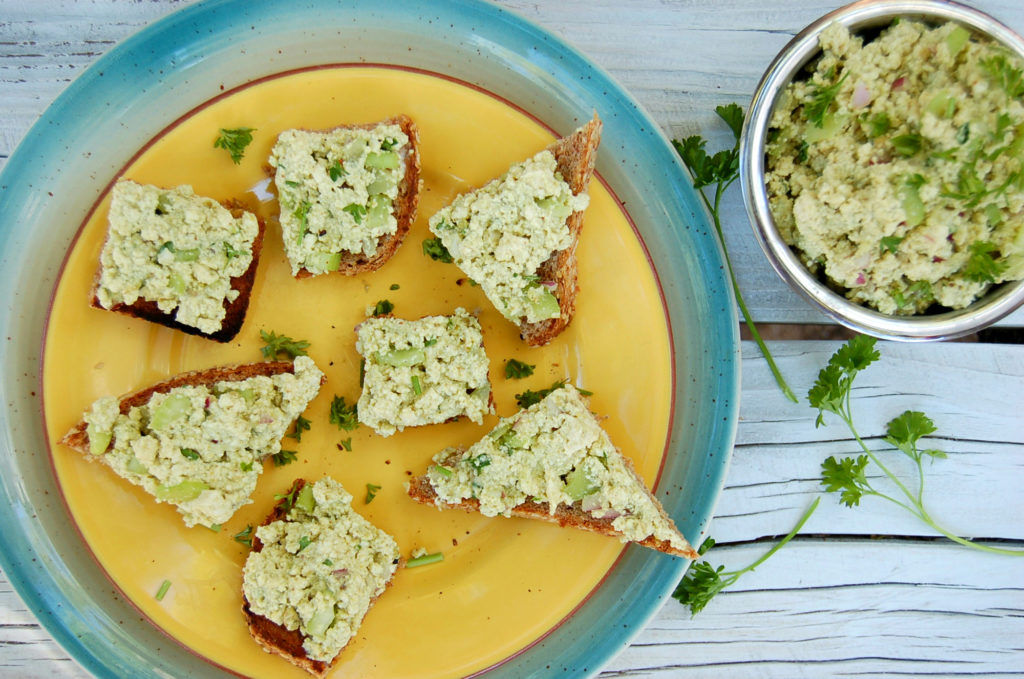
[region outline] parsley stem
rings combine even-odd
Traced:
[[[769,350],[759,333],[752,319],[741,293],[739,285],[734,272],[728,252],[719,215],[720,202],[725,190],[736,180],[734,176],[726,182],[718,184],[715,193],[714,205],[710,202],[702,189],[697,190],[711,214],[713,222],[725,259],[726,265],[737,302],[743,316],[744,321],[767,363],[778,385],[785,397],[795,404],[799,401],[788,385]],[[738,151],[738,143],[733,151]]]
[[[748,566],[737,573],[737,574],[753,570],[769,558],[793,538],[800,530],[817,508],[821,498],[817,496],[791,531],[787,535],[760,558]]]
[[[427,554],[409,559],[406,563],[406,568],[413,568],[432,564],[440,562],[444,560],[444,556],[442,552],[437,552],[435,553]]]

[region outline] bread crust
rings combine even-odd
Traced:
[[[265,232],[265,221],[257,216],[258,230],[252,246],[253,257],[249,267],[242,275],[231,278],[231,288],[239,292],[235,300],[224,303],[226,314],[222,322],[221,329],[213,333],[207,333],[195,327],[181,323],[176,320],[176,310],[169,313],[161,310],[155,302],[140,297],[133,304],[116,303],[108,309],[100,304],[98,293],[102,271],[102,263],[98,268],[95,276],[91,293],[90,306],[101,310],[112,311],[163,325],[193,335],[204,337],[223,343],[231,341],[238,333],[242,327],[249,303]],[[222,206],[229,210],[237,220],[246,209],[241,203],[235,200],[221,201]]]
[[[131,408],[146,405],[154,393],[165,393],[177,387],[188,386],[209,385],[223,381],[239,381],[258,376],[270,376],[294,371],[294,363],[286,361],[265,362],[217,367],[183,373],[143,389],[119,397],[119,409],[122,414],[127,414]],[[89,453],[89,439],[87,433],[87,424],[84,419],[73,426],[59,442],[85,454],[90,461],[100,458]]]
[[[337,662],[345,648],[340,649],[337,655],[328,662],[313,659],[308,657],[303,646],[303,636],[299,630],[289,630],[263,616],[253,613],[243,591],[243,602],[242,611],[251,635],[268,653],[279,655],[292,664],[317,677],[324,677]],[[289,509],[285,506],[286,498],[282,497],[261,525],[265,525],[285,518]],[[295,497],[307,483],[301,478],[295,480],[287,495]],[[254,531],[252,539],[252,552],[260,552],[263,546]],[[393,582],[393,577],[386,583],[384,592]],[[370,599],[370,608],[376,601],[379,595]]]
[[[520,324],[520,337],[531,346],[541,346],[548,343],[568,326],[574,316],[578,291],[576,249],[582,229],[584,217],[583,210],[571,213],[566,222],[570,232],[571,242],[565,249],[554,252],[536,271],[541,281],[554,281],[556,285],[555,295],[559,303],[560,317],[531,323],[522,318]],[[569,185],[573,194],[577,195],[586,191],[593,175],[597,152],[601,137],[602,124],[596,113],[590,121],[568,137],[561,138],[548,147],[555,157],[558,171]]]
[[[510,515],[521,518],[538,519],[554,523],[562,527],[572,527],[608,536],[623,538],[623,534],[614,528],[611,519],[596,518],[582,510],[579,501],[570,506],[558,505],[553,515],[549,511],[549,503],[528,500],[512,508]],[[480,507],[478,499],[468,498],[456,504],[443,502],[437,495],[427,476],[414,477],[409,483],[406,494],[418,502],[443,508],[456,508],[471,512],[478,512]],[[664,553],[695,560],[700,556],[677,530],[678,535],[686,545],[686,549],[678,549],[669,542],[650,536],[636,543]],[[635,480],[654,502],[662,518],[672,523],[660,503],[648,490],[629,459],[623,456],[626,467]],[[460,448],[456,460],[466,452]]]
[[[394,202],[394,212],[398,225],[395,233],[381,236],[375,251],[370,257],[362,253],[343,252],[338,272],[350,276],[377,270],[393,256],[406,237],[416,217],[419,199],[420,181],[419,131],[412,119],[403,114],[382,121],[359,125],[343,125],[326,131],[330,132],[347,129],[372,129],[382,124],[397,124],[409,138],[409,150],[405,157],[405,173],[398,187],[398,195]],[[302,267],[295,275],[296,279],[308,278],[315,274]],[[271,177],[274,169],[270,168]]]

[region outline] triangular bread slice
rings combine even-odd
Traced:
[[[398,194],[392,204],[392,212],[397,222],[397,229],[394,233],[380,235],[376,250],[370,255],[360,252],[342,251],[337,272],[350,276],[377,270],[393,256],[404,240],[416,218],[421,184],[421,170],[419,150],[419,129],[408,115],[399,115],[382,121],[360,125],[345,125],[321,131],[304,130],[308,132],[320,132],[327,134],[340,131],[361,129],[370,130],[382,125],[398,125],[410,142],[402,150],[400,157],[404,173],[398,185]],[[300,264],[292,262],[294,277],[300,279],[311,277],[315,274]],[[268,166],[269,171],[276,177],[274,167]]]
[[[301,538],[297,553],[290,553],[286,530],[273,531],[279,539],[275,547],[278,563],[287,562],[289,582],[305,573],[309,578],[321,580],[328,590],[339,596],[356,593],[355,614],[348,605],[344,607],[352,618],[346,621],[352,634],[346,638],[343,634],[321,658],[311,657],[302,627],[317,624],[326,631],[335,621],[303,620],[293,607],[275,598],[285,590],[261,589],[260,580],[267,577],[265,567],[256,556],[266,548],[259,536],[264,532],[257,528],[252,539],[253,549],[246,561],[243,580],[243,612],[250,634],[266,651],[280,656],[317,677],[322,677],[335,665],[366,614],[380,596],[391,584],[394,574],[402,564],[396,543],[387,533],[373,526],[351,508],[351,495],[329,477],[310,485],[302,479],[296,480],[288,493],[280,498],[262,526],[280,522],[302,525],[313,520],[318,507],[315,496],[334,495],[331,511],[319,522],[333,532],[330,544],[343,547],[340,551],[325,551],[316,543],[324,538],[319,525],[312,530],[301,529],[303,536],[316,534],[319,538],[302,547]],[[288,608],[293,621],[290,628],[253,611],[261,605],[249,600],[250,593],[254,599],[261,593],[271,595],[262,603],[281,612]],[[350,562],[367,556],[374,549],[375,563],[354,573]],[[350,536],[362,541],[363,547],[346,541]],[[351,577],[358,578],[351,588],[343,579]],[[337,577],[338,584],[329,579]]]
[[[124,479],[143,488],[159,502],[174,504],[188,526],[222,524],[240,507],[248,503],[266,457],[278,453],[282,436],[315,396],[325,378],[309,357],[300,356],[293,362],[276,361],[213,368],[185,373],[119,398],[107,397],[97,400],[83,418],[59,442],[84,454],[87,460],[103,462]],[[257,449],[226,443],[236,430],[229,426],[239,417],[257,420],[240,422],[239,431],[260,431],[247,441],[259,445]],[[218,431],[228,432],[223,443],[214,437]]]
[[[543,520],[611,536],[684,558],[697,559],[697,554],[638,475],[631,462],[612,443],[578,390],[568,384],[549,393],[543,400],[499,422],[496,428],[467,450],[448,448],[437,455],[427,473],[410,481],[407,492],[414,500],[442,508],[459,508],[492,516],[513,516]]]
[[[178,320],[180,307],[169,312],[163,311],[156,300],[148,299],[141,296],[129,304],[122,301],[117,301],[106,307],[100,302],[100,287],[104,269],[102,258],[95,275],[90,297],[90,307],[112,311],[160,324],[190,334],[204,337],[224,343],[233,339],[241,329],[249,304],[258,263],[260,258],[266,223],[239,201],[233,199],[220,202],[221,207],[227,210],[235,220],[253,219],[258,228],[248,247],[252,259],[244,272],[229,278],[230,289],[238,294],[232,299],[224,299],[224,315],[219,329],[207,331]],[[109,230],[104,243],[104,251],[109,247],[111,234]],[[194,196],[197,203],[211,200],[200,196]],[[130,180],[120,179],[119,183]],[[168,244],[163,243],[161,249]]]

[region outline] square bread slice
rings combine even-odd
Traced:
[[[309,357],[299,356],[292,362],[268,362],[216,368],[182,374],[130,395],[100,398],[60,442],[111,468],[115,473],[153,495],[158,502],[173,504],[190,527],[199,524],[209,526],[225,523],[241,506],[250,503],[265,457],[279,452],[281,437],[319,391],[324,375]]]
[[[336,480],[326,477],[312,484],[297,479],[289,492],[280,499],[263,525],[256,529],[252,549],[243,568],[243,613],[252,636],[266,651],[279,655],[317,677],[323,677],[338,660],[342,651],[356,633],[369,609],[390,584],[402,561],[395,540],[354,511],[351,506],[352,497]]]
[[[344,126],[324,131],[288,129],[279,135],[269,158],[277,191],[284,248],[294,277],[301,278],[338,271],[348,276],[378,269],[394,254],[404,239],[416,215],[420,184],[419,134],[413,120],[403,115],[378,123]]]
[[[577,389],[566,384],[530,407],[500,421],[497,427],[467,450],[448,448],[436,455],[426,474],[411,480],[407,494],[421,503],[480,512],[486,516],[512,516],[538,519],[612,536],[684,558],[696,559],[698,555],[677,528],[626,458],[613,444]]]
[[[232,202],[221,204],[212,199],[196,195],[191,186],[184,185],[168,189],[120,178],[112,190],[107,233],[92,291],[91,306],[114,311],[222,342],[231,341],[240,330],[247,310],[262,245],[264,225],[256,216]]]
[[[491,388],[488,377],[489,360],[483,346],[482,331],[477,317],[459,307],[451,316],[428,316],[413,321],[386,316],[367,319],[356,328],[356,349],[364,359],[362,392],[357,404],[358,420],[384,437],[407,427],[441,423],[463,416],[478,424],[482,423],[483,416],[493,412]]]
[[[575,312],[575,302],[578,291],[576,249],[589,199],[587,191],[593,173],[602,125],[596,114],[590,122],[525,161],[513,165],[506,174],[473,191],[461,195],[431,217],[427,223],[458,267],[480,286],[497,310],[520,328],[520,337],[530,345],[545,345],[567,327]]]

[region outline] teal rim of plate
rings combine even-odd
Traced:
[[[736,305],[724,269],[724,256],[688,174],[655,122],[621,86],[572,46],[510,11],[476,0],[360,0],[341,6],[331,0],[295,2],[208,0],[183,8],[142,29],[98,59],[51,104],[10,157],[0,177],[0,279],[15,299],[0,312],[0,327],[7,338],[2,355],[5,410],[0,411],[0,565],[28,608],[71,656],[96,677],[167,677],[186,672],[217,677],[224,671],[178,648],[137,614],[127,621],[114,619],[95,604],[97,597],[120,598],[112,586],[82,585],[36,514],[65,511],[60,502],[48,509],[31,491],[54,480],[19,458],[24,421],[42,422],[38,398],[41,328],[37,319],[19,322],[18,305],[48,299],[62,261],[37,273],[30,255],[44,237],[66,251],[86,211],[132,153],[101,162],[107,142],[117,147],[113,130],[121,131],[126,148],[136,149],[199,101],[186,104],[148,130],[121,121],[189,90],[189,81],[198,82],[204,99],[213,99],[218,60],[236,64],[248,47],[252,58],[250,79],[314,64],[362,61],[340,37],[365,40],[365,61],[409,66],[460,79],[509,100],[544,123],[567,131],[597,111],[605,126],[597,170],[620,198],[645,198],[626,202],[658,274],[674,340],[675,408],[665,464],[655,493],[683,532],[694,542],[704,535],[725,479],[738,421],[740,357]],[[597,672],[640,632],[670,595],[689,562],[630,545],[600,587],[568,619],[531,646],[488,671],[490,677],[588,676]],[[83,182],[77,204],[54,208],[53,189],[73,179]],[[258,46],[276,38],[292,38],[282,59],[260,52]],[[36,233],[60,215],[74,224],[49,239]],[[454,53],[432,66],[430,49],[446,47]],[[301,37],[308,36],[314,61],[303,65]],[[394,40],[407,40],[412,58],[394,50]],[[320,52],[327,38],[339,41],[338,52]],[[49,527],[67,542],[70,529]],[[246,82],[230,80],[227,90]]]

